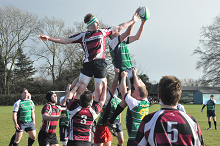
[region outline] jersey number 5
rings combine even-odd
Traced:
[[[178,130],[177,129],[173,127],[173,125],[177,125],[179,123],[177,122],[171,121],[167,121],[167,134],[170,142],[172,143],[176,143],[178,140]]]

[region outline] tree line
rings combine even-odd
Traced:
[[[39,16],[22,10],[12,5],[8,5],[0,8],[0,26],[1,30],[0,43],[0,94],[18,94],[23,87],[27,88],[31,94],[44,94],[50,90],[57,91],[63,91],[65,86],[79,76],[84,57],[84,53],[80,44],[59,44],[48,41],[40,42],[37,36],[40,34],[44,34],[56,37],[68,37],[79,32],[87,31],[87,27],[82,20],[82,22],[74,22],[72,27],[66,28],[63,20],[52,17],[50,18],[46,16],[39,18]],[[108,84],[110,84],[114,73],[108,46],[106,45],[106,60],[108,64],[107,74]],[[149,81],[148,75],[140,73],[140,76],[147,85],[147,88],[150,89],[152,85]],[[94,80],[92,79],[87,87],[91,90],[94,90]],[[102,20],[99,20],[101,28],[110,26],[103,23]],[[108,44],[109,39],[107,38],[105,43]]]
[[[58,44],[48,41],[40,42],[37,36],[40,34],[44,34],[56,37],[68,37],[79,32],[87,31],[87,27],[82,20],[82,22],[73,22],[73,27],[65,27],[65,23],[63,20],[52,17],[45,16],[41,18],[37,15],[21,10],[13,5],[8,5],[0,8],[0,88],[0,94],[15,94],[20,93],[20,89],[25,87],[28,88],[30,93],[35,94],[43,94],[50,90],[63,90],[65,85],[72,82],[80,73],[80,71],[84,57],[84,53],[80,44]],[[219,72],[220,66],[219,60],[220,38],[219,27],[220,29],[220,15],[217,15],[212,24],[201,28],[201,38],[199,41],[199,47],[194,50],[193,55],[199,55],[199,57],[196,66],[197,69],[203,69],[204,74],[199,80],[189,79],[183,79],[182,81],[183,85],[192,86],[219,86],[220,76]],[[108,45],[106,45],[106,60],[108,64],[107,78],[110,84],[113,77],[113,68],[109,51]],[[139,77],[147,84],[147,88],[149,91],[153,84],[149,82],[147,74],[139,73]],[[88,87],[90,90],[94,90],[94,80],[91,80]],[[104,24],[100,19],[100,27],[111,27],[109,25]],[[109,38],[106,39],[106,44],[108,44]],[[135,65],[135,60],[133,60],[133,61]]]

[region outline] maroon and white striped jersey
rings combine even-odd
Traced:
[[[172,109],[162,109],[158,111],[145,116],[140,125],[138,132],[136,136],[135,143],[141,146],[202,146],[205,144],[204,143],[201,131],[199,126],[197,122],[194,117],[178,110]]]
[[[58,106],[60,105],[52,105],[48,103],[47,102],[43,108],[42,109],[42,113],[41,111],[42,116],[44,114],[46,114],[54,116],[59,116],[60,114],[60,108]],[[58,121],[58,119],[56,120],[50,120],[52,121],[43,120],[42,126],[40,130],[43,131],[45,131],[47,133],[53,133],[55,132]]]
[[[92,61],[95,59],[105,59],[105,53],[104,55],[105,49],[105,38],[112,34],[112,28],[104,28],[96,31],[88,31],[76,34],[68,38],[70,38],[73,44],[74,43],[79,43],[81,44],[85,54],[85,58],[84,63]]]
[[[72,104],[67,106],[71,109],[69,109],[69,115],[70,119],[69,128],[69,140],[87,141],[90,142],[91,140],[91,130],[93,121],[96,119],[101,111],[103,105],[101,103],[97,102],[94,101],[92,106],[86,108],[82,107],[77,103],[79,102],[69,102],[69,104]]]

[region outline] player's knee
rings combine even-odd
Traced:
[[[123,145],[124,141],[124,140],[125,139],[121,138],[119,139],[118,140],[118,145]]]

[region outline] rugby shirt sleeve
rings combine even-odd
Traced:
[[[126,93],[124,99],[125,97],[125,101],[130,109],[131,110],[135,107],[141,102],[137,100],[130,95],[131,94]]]
[[[70,36],[69,39],[70,39],[72,43],[82,43],[82,39],[84,35],[84,33],[77,33],[77,34]]]
[[[112,48],[113,51],[116,47],[117,49],[117,47],[121,42],[120,43],[120,38],[118,38],[121,36],[119,36],[117,37],[116,37],[113,39],[109,41],[109,45],[111,49]]]
[[[20,100],[19,100],[16,102],[15,103],[13,107],[13,112],[18,112],[19,110]]]
[[[45,114],[49,115],[49,109],[50,109],[49,105],[45,105],[42,110],[41,113],[42,115]]]

